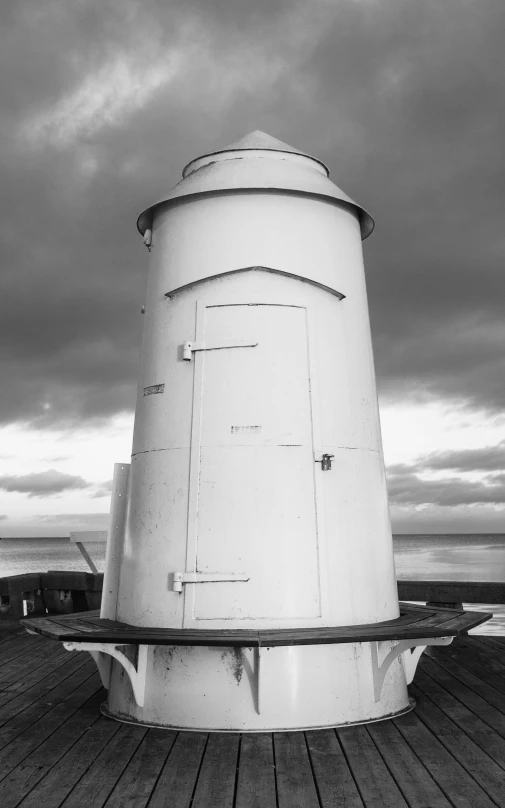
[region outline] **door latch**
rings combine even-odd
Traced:
[[[321,470],[324,471],[331,470],[331,462],[334,457],[334,454],[323,453],[321,459],[316,459],[315,462],[321,463]]]

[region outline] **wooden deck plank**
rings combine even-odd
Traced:
[[[461,638],[465,641],[460,645],[472,654],[475,652],[476,656],[481,659],[483,658],[490,661],[492,669],[499,674],[503,674],[505,670],[505,649],[497,644],[490,645],[486,641],[487,637],[473,636],[474,635]]]
[[[4,748],[25,731],[30,731],[32,726],[40,719],[56,708],[65,698],[74,692],[92,676],[96,673],[91,664],[78,670],[48,694],[14,715],[0,729],[0,749]]]
[[[505,714],[505,699],[503,694],[471,672],[446,654],[441,654],[438,652],[434,654],[424,654],[421,659],[421,663],[424,656],[445,671],[455,680],[463,685],[473,692],[482,697],[498,713]]]
[[[58,660],[59,664],[52,664],[48,663],[39,669],[35,667],[33,675],[27,676],[14,687],[5,689],[0,695],[0,726],[9,718],[13,711],[16,712],[19,705],[22,710],[27,703],[32,701],[41,694],[49,690],[83,665],[90,662],[88,655],[83,653],[72,656],[63,657]]]
[[[279,808],[320,808],[305,736],[303,732],[273,733],[276,771],[277,791]]]
[[[8,723],[12,725],[14,718],[16,726],[29,719],[33,721],[48,711],[44,708],[52,709],[61,698],[71,692],[84,681],[94,674],[96,669],[94,663],[90,660],[79,658],[57,669],[49,676],[23,693],[19,693],[0,708],[0,738],[4,739]]]
[[[483,643],[486,653],[499,653],[502,657],[505,652],[505,643],[499,641],[505,639],[498,636],[477,635],[471,634],[469,635],[472,640],[476,639]]]
[[[366,730],[364,726],[355,726],[336,730],[341,743],[349,765],[365,805],[377,808],[409,808],[407,804],[391,774]]]
[[[206,733],[179,732],[171,749],[149,803],[149,808],[174,808],[189,808],[194,791],[208,737]]]
[[[492,651],[487,650],[485,647],[480,646],[478,642],[473,642],[467,638],[460,638],[459,646],[466,652],[470,651],[472,658],[492,671],[502,677],[505,677],[505,659],[503,655],[496,654]]]
[[[0,805],[4,808],[13,808],[49,773],[51,769],[64,755],[100,718],[99,708],[101,693],[96,693],[74,713],[68,721],[60,726],[59,731],[54,733],[28,755],[23,757],[22,761],[0,782]]]
[[[133,755],[128,766],[119,780],[105,804],[106,808],[145,808],[178,733],[161,729],[150,729]]]
[[[478,715],[469,708],[468,704],[463,703],[450,693],[439,683],[423,670],[419,670],[416,679],[416,685],[452,722],[470,738],[471,742],[474,743],[500,766],[505,770],[505,739],[493,729]]]
[[[497,649],[487,644],[485,636],[476,634],[474,635],[467,635],[464,639],[470,638],[470,643],[471,647],[477,648],[487,654],[490,653],[494,654],[496,652],[499,658],[503,656],[503,647],[500,647]]]
[[[2,715],[3,707],[10,701],[36,686],[40,686],[44,680],[52,675],[59,673],[60,677],[64,677],[66,670],[72,670],[74,666],[67,667],[71,657],[67,654],[56,655],[39,666],[34,664],[31,672],[26,674],[18,681],[9,682],[0,693],[0,715]],[[80,659],[81,665],[84,660]]]
[[[48,744],[55,743],[63,731],[63,727],[93,699],[93,708],[98,719],[100,701],[105,696],[100,684],[98,674],[94,674],[67,697],[57,704],[52,710],[37,721],[0,751],[0,779],[8,775],[14,767],[23,762],[30,754],[35,753],[38,748],[45,748]]]
[[[14,659],[23,655],[33,647],[34,650],[40,646],[45,647],[47,639],[41,636],[25,634],[24,636],[18,637],[10,643],[7,643],[5,648],[2,649],[0,656],[1,664],[3,665]]]
[[[451,695],[464,705],[501,736],[505,740],[505,713],[498,710],[479,693],[468,687],[440,666],[433,659],[427,658],[422,660],[416,676],[416,683],[419,684],[421,671],[425,672]],[[501,706],[505,712],[505,699],[501,696]]]
[[[495,648],[500,649],[502,653],[505,652],[505,636],[492,634],[494,635],[470,635],[473,639],[474,637],[482,640],[485,644]]]
[[[505,779],[504,770],[462,730],[422,691],[414,684],[412,689],[417,701],[416,708],[416,714],[467,772],[490,798],[499,803],[505,799]]]
[[[273,739],[271,733],[258,733],[254,734],[243,734],[241,740],[236,799],[234,808],[276,808],[277,804],[276,793],[275,770],[273,747]]]
[[[119,726],[101,716],[90,728],[49,771],[46,775],[19,804],[24,808],[40,808],[47,805],[55,805],[60,806],[92,765],[109,741],[119,730]],[[87,798],[82,805],[94,805]]]
[[[39,636],[42,642],[31,645],[31,638],[27,639],[29,644],[25,647],[23,654],[14,659],[3,662],[0,667],[0,681],[4,679],[12,669],[17,669],[22,667],[29,659],[41,658],[51,653],[51,650],[55,651],[54,642],[47,638]],[[31,635],[34,637],[38,635]]]
[[[237,771],[237,765],[240,743],[240,735],[235,733],[210,733],[205,751],[193,799],[192,808],[208,808],[208,806],[215,806],[215,808],[232,808],[234,800]]]
[[[33,670],[33,660],[41,660],[54,653],[59,649],[54,648],[54,643],[48,640],[44,640],[43,642],[38,644],[34,647],[28,646],[23,654],[0,665],[0,688],[4,682],[12,677],[13,673],[18,676],[23,674],[23,670],[32,663]]]
[[[452,649],[450,645],[447,650],[448,656],[459,664],[464,668],[473,673],[483,682],[490,685],[501,693],[505,695],[505,677],[495,673],[485,664],[485,660],[478,660],[476,654],[461,646],[456,646]]]
[[[335,730],[330,729],[306,732],[306,739],[318,794],[322,808],[364,808],[364,804],[341,747]]]
[[[22,626],[20,626],[18,621],[14,620],[8,620],[6,621],[0,617],[0,653],[1,655],[1,650],[4,646],[3,643],[10,642],[17,638],[25,635],[25,631]]]
[[[102,807],[128,765],[130,760],[140,745],[147,732],[147,728],[141,726],[122,724],[79,782],[62,804],[62,808],[83,808],[84,804],[98,808]]]
[[[452,808],[451,804],[435,781],[400,733],[392,721],[383,721],[367,725],[367,729],[378,750],[410,808]]]
[[[0,622],[0,660],[7,651],[8,650],[15,650],[22,641],[26,641],[37,635],[29,635],[24,627],[18,623],[14,630],[11,626],[8,630],[4,630],[2,619]]]
[[[421,720],[415,711],[393,720],[394,724],[433,779],[454,806],[458,808],[496,808],[496,804],[492,801],[469,773],[455,759],[442,744],[438,738]]]
[[[9,664],[9,668],[5,670],[0,682],[0,692],[2,693],[9,689],[13,689],[13,685],[18,685],[22,683],[26,677],[31,677],[35,671],[42,669],[47,664],[54,664],[55,661],[63,660],[68,652],[61,646],[56,648],[53,642],[43,654],[37,655],[26,654],[27,658],[17,666],[13,662]]]

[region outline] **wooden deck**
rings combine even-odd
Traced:
[[[0,807],[5,808],[102,808],[282,808],[488,808],[505,805],[505,637],[458,637],[451,646],[430,649],[422,656],[411,692],[418,702],[414,711],[398,719],[342,729],[291,733],[235,734],[179,732],[119,724],[102,716],[98,707],[105,697],[94,664],[87,653],[69,653],[52,640],[19,632],[0,639]]]

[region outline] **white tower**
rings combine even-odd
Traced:
[[[409,709],[405,673],[400,658],[392,665],[377,701],[368,643],[285,645],[261,649],[205,646],[204,632],[298,629],[360,625],[390,620],[399,615],[361,245],[373,228],[372,218],[331,182],[324,164],[259,131],[236,143],[188,163],[181,182],[160,201],[142,213],[137,224],[151,252],[124,545],[109,554],[107,576],[119,579],[115,617],[134,626],[176,628],[198,633],[200,646],[150,646],[145,660],[146,690],[143,706],[138,705],[120,665],[113,663],[108,705],[109,714],[124,719],[181,728],[254,731],[329,726],[379,718]]]

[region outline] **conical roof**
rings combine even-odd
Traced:
[[[302,153],[280,140],[271,136],[260,130],[254,130],[239,140],[224,147],[223,151],[245,149],[264,149],[273,150],[296,153]]]
[[[192,164],[206,157],[226,152],[237,151],[258,150],[273,151],[296,154],[309,158],[313,160],[325,169],[327,176],[329,176],[329,170],[325,164],[320,160],[287,144],[279,139],[275,138],[260,130],[254,130],[238,140],[220,149],[201,156],[191,161],[184,167],[182,174],[184,178],[187,175]]]
[[[288,193],[309,196],[333,202],[357,216],[363,240],[373,231],[374,223],[372,217],[329,179],[329,170],[321,161],[259,130],[255,130],[239,140],[220,149],[203,155],[192,160],[183,170],[183,179],[158,202],[144,210],[138,218],[137,226],[142,236],[147,228],[152,228],[153,218],[159,206],[175,203],[180,199],[195,196],[199,197],[247,191]]]

